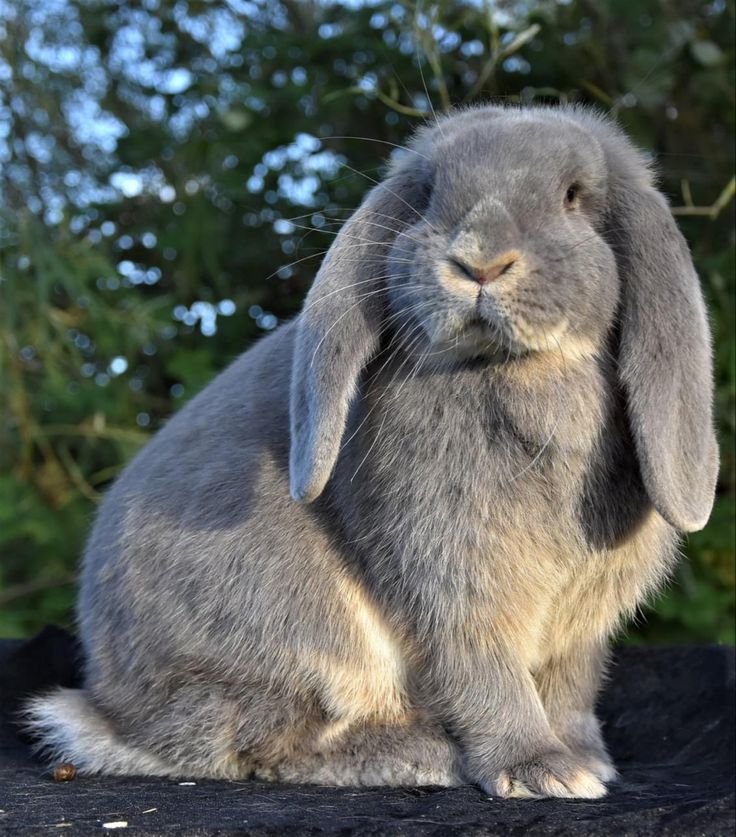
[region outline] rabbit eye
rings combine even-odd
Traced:
[[[578,202],[579,188],[578,184],[572,184],[567,190],[565,196],[564,203],[566,208],[572,208],[576,207]]]

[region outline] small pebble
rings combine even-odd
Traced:
[[[74,780],[76,776],[77,770],[74,764],[68,763],[61,763],[56,766],[53,771],[53,779],[58,782],[66,782]]]

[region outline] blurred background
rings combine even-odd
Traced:
[[[734,641],[734,398],[736,370],[734,351],[734,5],[723,0],[601,0],[411,3],[371,0],[0,0],[0,636],[27,636],[49,621],[72,627],[76,566],[96,505],[112,479],[159,425],[249,344],[297,311],[332,235],[382,169],[392,146],[437,110],[496,97],[514,103],[588,102],[614,115],[656,162],[665,189],[691,246],[710,306],[715,341],[717,408],[723,463],[716,507],[707,529],[690,537],[674,583],[624,638],[631,642]]]

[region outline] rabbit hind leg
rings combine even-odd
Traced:
[[[254,770],[253,778],[286,783],[344,786],[455,786],[462,783],[459,751],[442,729],[424,721],[414,721],[406,724],[384,725],[364,722],[335,735],[332,741],[312,751],[293,756],[277,764]]]

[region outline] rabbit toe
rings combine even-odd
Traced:
[[[592,799],[603,797],[606,793],[606,788],[601,779],[584,761],[566,753],[547,753],[501,771],[495,782],[495,794],[504,798],[542,798],[546,797]]]

